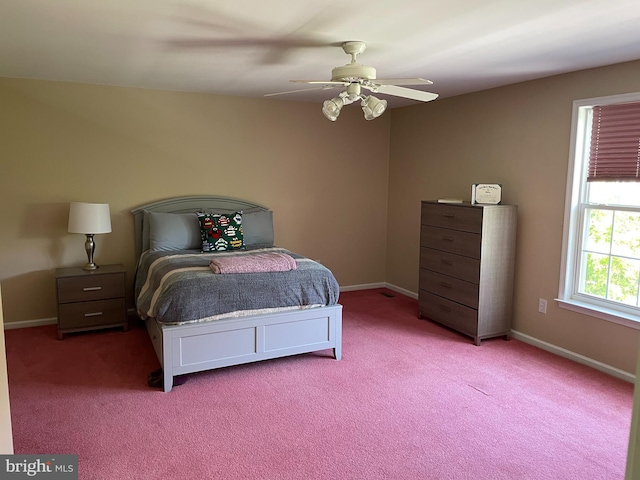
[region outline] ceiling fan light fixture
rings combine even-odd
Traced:
[[[362,100],[361,104],[364,114],[365,120],[372,120],[382,115],[387,107],[387,100],[381,100],[371,95]]]
[[[366,50],[366,44],[361,41],[348,41],[341,44],[343,51],[351,57],[351,62],[346,65],[335,67],[332,71],[331,80],[289,80],[293,82],[304,83],[321,86],[314,88],[321,90],[329,89],[338,86],[345,86],[346,90],[334,99],[325,101],[322,110],[324,115],[331,121],[336,121],[342,107],[360,100],[366,120],[372,120],[382,115],[387,107],[387,101],[361,94],[362,89],[375,93],[425,102],[431,101],[437,98],[438,94],[407,88],[403,85],[431,85],[431,81],[420,78],[397,78],[377,79],[375,68],[357,63],[357,56]],[[268,96],[299,92],[300,90],[268,94]]]
[[[322,112],[326,118],[332,121],[336,121],[344,104],[344,102],[342,98],[338,96],[333,98],[334,99],[324,101],[323,104]]]

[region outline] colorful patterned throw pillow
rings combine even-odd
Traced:
[[[226,214],[204,213],[198,213],[202,242],[202,251],[207,252],[240,249],[244,247],[242,221],[242,212],[235,212]]]

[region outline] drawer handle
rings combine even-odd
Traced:
[[[91,313],[87,313],[83,315],[86,317],[90,317],[99,316],[103,315],[103,312],[95,312]]]
[[[442,236],[443,240],[448,241],[454,241],[454,237],[448,236]]]
[[[451,312],[451,308],[447,306],[443,305],[440,304],[439,307],[443,310],[447,312]]]
[[[443,217],[450,218],[455,218],[455,214],[447,213],[449,214],[443,214]]]
[[[441,261],[441,263],[448,265],[453,265],[453,261],[446,259],[442,258]]]
[[[84,286],[83,291],[94,291],[101,290],[102,288],[101,286],[98,286],[94,287],[85,287]]]
[[[440,282],[440,285],[446,288],[452,288],[452,285],[448,283],[444,282]]]

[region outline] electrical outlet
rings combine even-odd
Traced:
[[[538,312],[541,313],[546,314],[547,312],[547,300],[541,298],[539,299]]]

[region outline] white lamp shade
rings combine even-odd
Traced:
[[[68,229],[69,233],[98,234],[107,233],[111,233],[111,226],[109,204],[73,202],[70,205]]]

